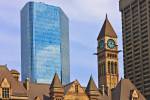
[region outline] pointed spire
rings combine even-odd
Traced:
[[[86,91],[97,91],[98,90],[96,85],[92,77],[92,76],[91,74],[90,79],[87,86]]]
[[[109,22],[107,14],[106,13],[106,17],[103,25],[100,32],[98,37],[97,40],[98,40],[103,37],[105,36],[117,38],[117,36],[110,22]]]
[[[63,87],[59,78],[58,74],[56,72],[55,74],[50,87],[53,88],[62,88]]]
[[[58,74],[56,73],[55,73],[54,77],[50,86],[50,90],[49,93],[50,91],[49,96],[50,94],[50,99],[48,100],[54,100],[58,98],[61,100],[63,100],[64,93],[64,89],[59,78]]]

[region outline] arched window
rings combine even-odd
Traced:
[[[112,58],[112,54],[110,54],[110,58]]]
[[[106,70],[105,63],[103,64],[104,72],[104,76],[106,74]]]
[[[115,55],[115,58],[117,58],[117,55]]]
[[[103,75],[103,65],[102,63],[100,69],[101,67],[101,75]]]
[[[111,62],[111,73],[114,74],[114,64],[115,63]]]
[[[112,58],[114,58],[114,54],[112,54]]]
[[[1,84],[2,90],[2,98],[5,99],[9,99],[10,97],[10,85],[7,80],[8,79],[4,78]]]
[[[108,73],[112,73],[109,71],[111,70],[110,61],[108,61]]]
[[[108,52],[107,57],[109,57],[109,53]]]
[[[2,98],[4,99],[8,99],[9,98],[9,94],[10,92],[9,88],[2,88]]]
[[[78,93],[78,85],[75,85],[75,92]]]
[[[102,63],[102,75],[104,75],[104,67]]]
[[[118,72],[117,62],[115,62],[115,74],[119,73]]]

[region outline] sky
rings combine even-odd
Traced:
[[[119,50],[122,50],[122,44],[121,15],[119,11],[119,0],[32,0],[38,2],[43,2],[47,4],[61,7],[68,17],[69,18],[69,22],[70,48],[70,67],[71,71],[70,73],[71,77],[71,81],[78,79],[78,80],[81,84],[86,86],[88,81],[90,77],[91,74],[97,84],[98,77],[97,79],[98,74],[97,67],[97,58],[94,54],[97,50],[96,51],[97,45],[97,37],[99,33],[105,18],[107,12],[108,18],[112,24],[113,27],[118,36],[118,40]],[[20,73],[21,67],[21,52],[20,19],[20,11],[23,6],[30,0],[1,0],[0,3],[0,56],[0,65],[4,65],[7,64],[8,68],[11,69],[17,69]],[[123,52],[119,53],[119,71],[120,77],[123,77],[123,60],[122,53]]]

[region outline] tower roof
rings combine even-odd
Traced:
[[[91,76],[87,86],[86,91],[97,91],[98,90],[96,85],[92,77],[93,76]]]
[[[98,37],[97,40],[98,40],[103,37],[105,36],[114,37],[112,38],[117,38],[117,36],[111,24],[108,19],[107,15],[106,13],[106,17],[103,25],[100,32]]]
[[[62,88],[63,87],[59,78],[58,74],[56,72],[55,74],[50,87],[53,88]]]

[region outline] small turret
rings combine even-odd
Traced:
[[[64,89],[59,78],[57,73],[55,73],[54,77],[50,86],[50,100],[58,100],[56,99],[60,100],[63,100],[64,94]]]
[[[100,98],[100,94],[101,95],[92,77],[93,76],[91,76],[86,89],[86,92],[89,97],[90,100],[96,99],[97,100],[101,99]]]

